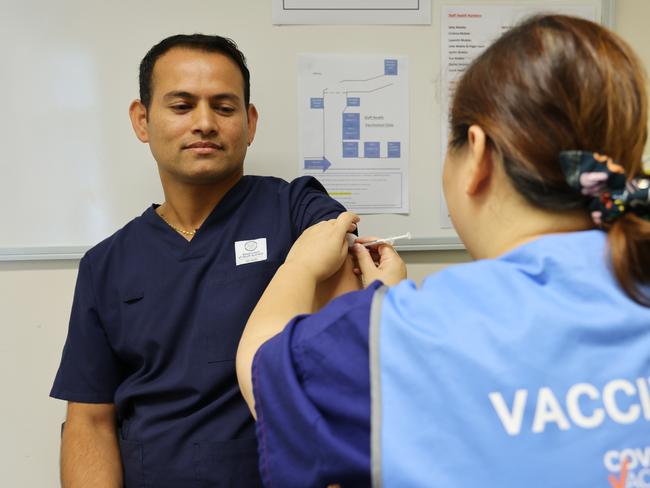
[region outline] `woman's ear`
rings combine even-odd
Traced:
[[[494,166],[493,164],[492,153],[487,143],[487,137],[482,128],[477,125],[471,125],[468,130],[468,156],[470,160],[469,176],[465,190],[468,195],[473,196],[481,193],[490,181]]]

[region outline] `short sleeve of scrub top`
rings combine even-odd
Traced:
[[[291,207],[291,220],[295,227],[296,238],[308,227],[318,222],[337,217],[339,213],[344,212],[345,208],[329,196],[326,190],[319,181],[312,177],[304,176],[306,177],[299,177],[286,187],[284,191],[290,191],[289,199]]]
[[[57,373],[51,395],[71,401],[87,403],[112,403],[115,390],[120,382],[118,361],[110,346],[99,318],[93,290],[90,267],[85,256],[80,262],[69,326],[68,336],[62,354],[61,367]]]
[[[254,359],[252,372],[257,418],[256,428],[259,446],[261,475],[266,486],[284,486],[288,487],[319,486],[336,483],[346,486],[370,486],[370,390],[368,344],[370,311],[374,293],[381,283],[377,281],[364,290],[348,293],[337,298],[315,315],[305,315],[294,318],[282,332],[262,345]]]

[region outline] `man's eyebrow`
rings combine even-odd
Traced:
[[[196,95],[194,95],[188,92],[182,91],[172,91],[167,93],[166,93],[163,98],[166,99],[176,98],[191,99],[197,99]]]
[[[182,98],[182,99],[195,100],[199,97],[191,93],[184,91],[172,91],[165,94],[163,98],[165,99]],[[216,94],[210,97],[211,100],[216,101],[228,100],[233,102],[237,102],[242,99],[235,93],[226,92],[222,93]]]
[[[217,94],[212,96],[211,99],[215,101],[224,101],[239,102],[241,99],[238,95],[234,93],[226,92],[227,93],[223,93]]]

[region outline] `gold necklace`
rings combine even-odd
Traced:
[[[190,236],[194,236],[195,235],[197,230],[196,229],[189,231],[180,228],[173,225],[166,219],[162,213],[159,213],[160,216],[167,225],[168,225],[174,230],[184,235]]]

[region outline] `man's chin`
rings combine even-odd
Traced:
[[[218,170],[219,171],[213,170],[197,171],[184,175],[185,182],[198,185],[216,185],[234,183],[240,179],[243,174],[243,168],[237,168],[230,171]]]

